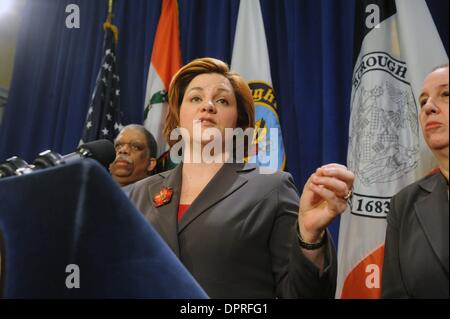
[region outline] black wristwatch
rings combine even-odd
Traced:
[[[297,227],[296,227],[298,242],[299,242],[299,246],[307,250],[315,250],[320,248],[326,244],[328,237],[326,231],[325,233],[319,242],[315,243],[309,243],[304,241],[301,236],[298,223],[297,221]]]

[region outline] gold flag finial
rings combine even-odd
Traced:
[[[118,40],[118,30],[116,26],[112,23],[113,13],[113,0],[108,0],[108,12],[107,19],[104,23],[103,26],[105,30],[109,27],[112,31],[114,36],[115,43],[117,46]]]

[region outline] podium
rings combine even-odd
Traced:
[[[93,160],[87,159],[71,164],[37,171],[27,175],[0,179],[0,230],[1,268],[0,297],[5,298],[168,298],[187,299],[208,298],[205,293],[165,243],[112,179],[107,171]]]

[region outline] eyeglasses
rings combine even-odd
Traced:
[[[131,151],[135,152],[139,152],[145,150],[145,145],[142,143],[133,141],[128,143],[122,142],[118,141],[120,142],[116,142],[114,146],[116,151],[116,152],[120,150],[125,146],[127,146]]]

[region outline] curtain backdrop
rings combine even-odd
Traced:
[[[287,158],[287,169],[294,177],[297,186],[300,191],[308,176],[320,165],[331,162],[346,163],[353,51],[354,13],[355,0],[284,0],[261,0],[270,58],[272,79],[278,102]],[[0,163],[14,154],[31,162],[39,152],[49,149],[65,154],[73,151],[79,141],[100,62],[103,33],[102,25],[106,17],[107,1],[75,0],[29,0],[22,11],[22,23],[18,38],[13,76],[9,98],[0,132]],[[118,56],[120,69],[121,97],[123,124],[142,123],[146,82],[152,45],[161,8],[161,0],[115,0],[114,22],[119,28]],[[212,56],[230,63],[239,4],[239,0],[193,0],[179,2],[182,61],[187,62],[197,57]],[[427,1],[448,53],[448,1],[444,0]],[[65,28],[66,6],[71,3],[78,4],[80,9],[80,29]],[[330,229],[337,240],[337,222]]]

